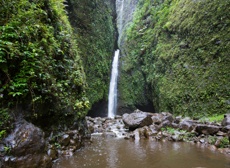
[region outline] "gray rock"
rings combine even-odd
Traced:
[[[59,143],[64,146],[68,146],[68,145],[70,141],[70,136],[67,134],[62,135],[59,139]]]
[[[221,131],[220,131],[215,134],[218,136],[226,136],[227,134]]]
[[[176,124],[174,121],[171,126],[173,126],[171,127],[176,129],[179,128],[179,124]]]
[[[15,157],[11,156],[6,159],[3,160],[3,167],[6,168],[38,168],[51,168],[52,166],[52,161],[48,155],[38,154],[36,156],[34,155],[28,155],[19,157]]]
[[[179,125],[179,128],[183,130],[189,131],[189,132],[193,130],[194,126],[194,122],[190,120],[182,120]]]
[[[230,125],[228,125],[223,127],[222,126],[221,131],[222,131],[226,133],[230,132]]]
[[[38,168],[36,167],[48,168],[52,167],[52,158],[46,154],[45,147],[44,133],[41,129],[26,121],[22,119],[15,123],[15,128],[12,132],[8,137],[4,139],[3,143],[10,148],[10,156],[4,156],[0,162],[2,161],[3,167],[8,168],[14,167],[21,168]]]
[[[174,123],[179,124],[181,121],[182,117],[181,116],[177,116],[176,118],[175,116]]]
[[[163,121],[166,121],[173,122],[174,119],[172,115],[173,114],[167,113],[166,112],[163,118]],[[164,113],[163,112],[163,114],[164,114]]]
[[[122,119],[122,116],[118,115],[117,116],[116,114],[115,119]]]
[[[149,127],[145,126],[146,127],[139,128],[134,131],[138,131],[141,138],[148,138],[153,135],[153,133],[151,129]]]
[[[11,134],[4,140],[4,142],[11,150],[11,154],[13,154],[15,156],[21,156],[31,154],[40,153],[44,152],[45,145],[44,132],[39,128],[28,122],[24,120],[21,120],[17,122],[16,121],[15,128]]]
[[[48,149],[47,153],[48,155],[48,157],[49,155],[52,160],[57,159],[58,155],[58,152],[54,149]]]
[[[224,118],[221,124],[222,126],[226,126],[230,125],[230,114],[226,114],[225,113]]]
[[[127,114],[127,113],[122,116],[123,121],[127,128],[128,126],[129,130],[135,130],[136,128],[140,128],[142,127],[151,125],[153,122],[151,118],[151,115],[147,114],[149,113],[141,112],[133,112],[135,113]]]
[[[154,115],[153,113],[151,117],[153,122],[153,123],[159,125],[162,123],[163,119],[163,114],[158,113],[154,113]]]
[[[159,127],[165,127],[163,128],[167,127],[171,127],[172,126],[172,122],[168,121],[170,120],[166,120],[162,122]]]
[[[107,138],[112,137],[116,137],[116,133],[112,132],[104,132],[102,135],[102,136]]]
[[[220,129],[220,127],[212,125],[201,124],[197,124],[196,128],[195,129],[196,132],[200,134],[211,135],[213,135],[217,133]]]
[[[183,141],[183,137],[179,134],[175,134],[171,136],[172,140],[178,142],[179,141]]]
[[[154,125],[150,125],[149,128],[150,132],[151,130],[151,135],[155,135],[159,132],[159,128],[158,127]]]
[[[205,143],[206,142],[205,139],[200,139],[199,142],[201,143]]]

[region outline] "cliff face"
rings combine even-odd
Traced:
[[[116,21],[119,35],[118,42],[119,48],[122,49],[122,46],[126,37],[125,29],[129,26],[133,19],[133,13],[135,12],[137,5],[139,1],[140,0],[117,0],[116,3],[116,9],[117,17]]]
[[[9,123],[9,111],[13,110],[16,116],[22,115],[29,120],[44,128],[50,125],[60,123],[73,123],[73,121],[86,115],[89,108],[89,102],[85,94],[86,82],[81,58],[78,53],[78,49],[75,35],[69,22],[65,11],[65,7],[62,0],[54,1],[41,0],[34,2],[25,0],[13,1],[1,1],[0,8],[1,12],[0,23],[0,74],[1,78],[0,85],[0,114],[1,120],[0,129],[6,129],[5,124]]]
[[[62,124],[71,123],[75,120],[84,117],[92,105],[98,102],[107,100],[110,70],[112,60],[113,52],[117,45],[116,40],[117,36],[115,22],[116,16],[115,5],[115,1],[90,1],[70,0],[66,2],[62,0],[54,1],[50,1],[42,0],[34,2],[29,2],[24,0],[18,1],[2,1],[0,9],[2,10],[0,21],[0,75],[1,79],[0,84],[0,101],[1,106],[0,113],[1,120],[0,124],[0,128],[4,130],[6,124],[11,121],[9,113],[12,110],[18,113],[16,116],[23,114],[27,119],[42,127],[46,127],[50,124],[57,124],[59,120]]]
[[[230,35],[229,30],[230,24],[229,15],[230,1],[208,0],[199,1],[179,0],[163,0],[140,0],[134,14],[133,22],[128,25],[123,31],[126,35],[124,42],[121,46],[124,57],[122,57],[120,82],[120,96],[121,100],[125,106],[135,106],[148,104],[149,99],[153,102],[156,111],[169,111],[177,114],[195,116],[201,116],[211,114],[217,114],[229,112],[230,106],[230,78],[229,74],[230,60],[229,54],[230,48],[229,44]]]
[[[106,112],[105,103],[107,99],[112,58],[114,49],[119,45],[121,50],[121,57],[119,85],[119,103],[121,107],[138,108],[148,107],[154,111],[168,111],[189,116],[223,113],[228,112],[230,107],[229,83],[230,79],[229,72],[230,63],[229,56],[229,10],[230,1],[206,0],[201,1],[177,0],[141,0],[105,1],[101,0],[93,1],[68,0],[64,5],[62,1],[48,1],[42,0],[34,2],[23,0],[19,1],[2,1],[0,5],[1,12],[0,23],[0,102],[0,125],[1,131],[10,129],[9,124],[12,119],[9,114],[11,110],[22,114],[29,120],[42,127],[47,127],[47,123],[56,123],[57,120],[63,123],[71,123],[76,119],[84,117],[90,107],[103,106]],[[117,44],[118,31],[120,36]]]
[[[116,40],[117,38],[116,25],[115,21],[116,17],[115,4],[115,0],[111,0],[107,1],[101,0],[96,1],[88,0],[69,0],[67,9],[69,14],[70,21],[78,38],[78,42],[79,52],[82,57],[88,86],[86,92],[89,98],[91,105],[100,104],[106,104],[107,99],[108,95],[110,73],[113,54],[114,51],[117,46]],[[106,111],[106,108],[103,109]]]
[[[66,14],[65,7],[63,0],[40,0],[36,1],[20,0],[12,0],[8,1],[0,1],[0,101],[0,167],[40,167],[44,168],[52,167],[52,159],[56,159],[58,155],[57,148],[65,150],[71,149],[73,151],[80,147],[87,132],[87,126],[83,119],[88,111],[90,105],[86,93],[86,79],[82,61],[77,44],[77,36],[73,31]],[[61,144],[61,138],[67,137],[69,143]],[[76,134],[72,148],[69,142],[75,133]],[[63,146],[61,147],[55,147],[55,143]]]

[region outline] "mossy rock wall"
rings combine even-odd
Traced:
[[[134,15],[133,23],[128,26],[125,31],[126,35],[122,49],[125,57],[122,57],[122,63],[120,81],[120,95],[121,99],[128,106],[142,104],[151,99],[157,111],[169,111],[175,114],[194,116],[203,116],[211,114],[218,114],[230,112],[230,59],[229,55],[230,49],[230,15],[229,11],[230,5],[230,1],[208,0],[197,1],[183,0],[140,0]]]
[[[9,111],[14,110],[14,116],[22,114],[29,120],[43,127],[61,123],[70,124],[75,120],[85,116],[89,108],[89,102],[85,92],[86,88],[86,81],[81,58],[78,52],[78,47],[76,41],[77,37],[74,33],[67,17],[63,0],[42,0],[36,1],[20,0],[0,1],[0,93],[0,116],[1,120],[0,125],[1,130],[7,129],[6,126],[9,120]]]
[[[86,92],[89,99],[91,105],[103,101],[107,101],[108,97],[109,86],[109,82],[111,70],[111,66],[114,52],[117,47],[116,41],[117,37],[116,24],[116,19],[115,0],[107,0],[109,1],[100,0],[94,1],[96,0],[68,0],[68,5],[67,7],[69,15],[70,21],[79,40],[77,41],[83,61],[88,86]]]

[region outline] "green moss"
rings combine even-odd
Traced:
[[[219,149],[220,148],[225,148],[229,147],[229,141],[228,137],[223,137],[220,141]]]
[[[230,24],[228,8],[230,7],[230,2],[226,1],[211,0],[199,1],[180,0],[172,1],[171,0],[161,1],[139,0],[139,6],[134,15],[134,22],[126,29],[127,39],[125,39],[123,52],[126,56],[123,60],[121,86],[134,89],[133,85],[127,86],[129,82],[141,79],[137,90],[140,93],[145,93],[143,85],[147,88],[155,107],[157,111],[169,111],[173,113],[187,116],[208,116],[214,114],[222,114],[227,113],[230,109],[229,102],[230,98],[229,81],[230,80],[229,71],[230,62],[229,57],[229,40],[230,36],[229,31]],[[130,102],[129,95],[133,93],[122,91],[121,95],[124,102]],[[132,76],[133,79],[127,79],[126,75],[131,74],[137,70],[142,75]],[[139,96],[131,102],[134,104],[141,98]],[[140,85],[144,79],[145,83]],[[145,99],[150,99],[147,95]]]
[[[52,123],[58,123],[57,120],[61,120],[66,123],[66,116],[72,116],[72,121],[80,116],[84,116],[87,112],[88,108],[88,101],[85,94],[86,82],[83,68],[81,58],[78,53],[76,38],[67,17],[63,0],[52,0],[48,1],[44,0],[36,1],[28,1],[24,0],[16,1],[1,1],[0,8],[1,12],[0,17],[0,72],[1,80],[0,82],[1,108],[26,111],[25,116],[31,120],[42,125],[47,124],[44,119],[49,118]],[[76,106],[76,102],[81,104],[81,106]]]
[[[215,144],[218,138],[215,136],[208,136],[208,143],[212,145],[216,145]]]
[[[0,140],[5,137],[7,133],[11,130],[12,126],[11,123],[13,120],[13,119],[9,113],[9,110],[6,108],[0,108]]]
[[[215,115],[208,117],[208,120],[211,122],[217,122],[221,123],[222,122],[224,118],[224,114],[220,114],[222,115]]]
[[[78,39],[79,52],[82,57],[88,85],[86,93],[90,101],[90,106],[95,103],[101,100],[107,100],[109,87],[109,82],[111,66],[113,54],[115,47],[116,34],[115,29],[115,5],[112,0],[106,1],[100,0],[96,2],[95,1],[87,0],[82,1],[78,0],[69,0],[68,2],[69,8],[68,6],[69,17],[72,24],[77,35]]]

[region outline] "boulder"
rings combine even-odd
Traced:
[[[171,113],[167,112],[162,112],[163,116],[163,121],[168,121],[172,123],[174,119]]]
[[[136,129],[137,130],[134,130],[139,132],[139,136],[142,138],[149,138],[150,137],[152,133],[150,129],[148,128],[150,127],[145,126],[144,127]]]
[[[70,138],[69,134],[66,134],[62,135],[59,139],[59,143],[64,146],[68,146],[69,142],[70,142]]]
[[[230,132],[230,125],[226,125],[228,126],[223,126],[221,129],[221,131],[226,133]]]
[[[154,124],[159,125],[161,124],[164,116],[162,115],[164,114],[158,113],[154,113],[154,115],[153,113],[151,117]]]
[[[175,131],[173,135],[171,136],[172,140],[178,142],[179,141],[183,141],[184,134],[178,131]]]
[[[58,152],[54,149],[48,149],[47,153],[48,155],[52,160],[57,159],[58,155]]]
[[[199,124],[198,123],[195,129],[196,132],[200,134],[211,135],[213,135],[217,133],[220,129],[220,127],[213,125]]]
[[[6,137],[3,141],[4,146],[7,146],[9,149],[9,153],[6,153],[4,157],[1,158],[0,162],[2,162],[3,166],[3,167],[8,168],[14,167],[21,168],[38,168],[36,167],[47,168],[52,167],[52,158],[46,154],[45,147],[46,143],[45,145],[44,133],[41,129],[28,122],[23,119],[21,119],[15,123],[15,127],[11,134]]]
[[[186,131],[190,131],[189,132],[193,130],[194,126],[194,122],[191,120],[182,120],[179,125],[179,128]]]
[[[178,124],[174,122],[171,124],[172,129],[173,128],[178,129],[179,128],[179,124]]]
[[[142,127],[151,125],[153,122],[151,118],[151,115],[147,113],[139,111],[138,112],[130,113],[132,114],[127,114],[127,113],[122,116],[123,121],[125,125],[125,126],[129,128],[129,130],[135,130],[136,128],[140,128]]]
[[[181,122],[182,118],[181,116],[176,116],[178,117],[175,117],[174,123],[179,124]]]
[[[158,126],[154,125],[150,125],[149,128],[151,132],[152,135],[155,135],[159,132],[160,128],[159,130]]]
[[[15,156],[21,156],[29,154],[41,153],[43,152],[45,148],[45,144],[44,133],[41,129],[28,122],[24,120],[21,120],[15,123],[15,128],[11,134],[4,140],[4,142],[6,145],[6,146],[10,147],[11,153],[12,154]]]
[[[226,126],[230,125],[230,114],[226,114],[225,113],[224,118],[221,124],[222,126]]]
[[[19,157],[15,157],[11,156],[7,157],[4,157],[2,161],[3,165],[3,168],[50,168],[52,167],[52,163],[51,159],[48,155],[40,154],[35,155],[37,156],[33,155],[27,155]]]
[[[112,132],[106,132],[102,133],[102,136],[107,138],[116,137],[117,136],[116,133]]]
[[[171,127],[172,126],[172,122],[171,122],[168,120],[164,120],[160,125],[159,127],[162,128],[163,126],[163,128],[167,127]]]

